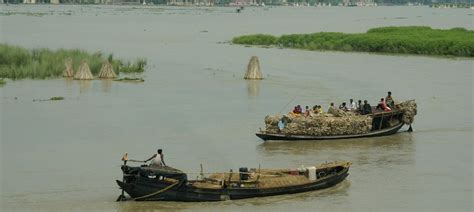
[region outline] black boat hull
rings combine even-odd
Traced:
[[[323,136],[300,135],[294,135],[280,134],[261,132],[255,134],[260,138],[265,141],[268,140],[323,140],[346,139],[355,138],[372,137],[385,136],[394,134],[400,130],[403,126],[404,124],[400,122],[396,125],[392,127],[380,130],[372,131],[368,133],[364,134],[346,135]]]
[[[128,184],[117,180],[117,184],[135,200],[146,201],[183,201],[190,202],[213,201],[231,200],[249,198],[270,196],[286,194],[291,194],[317,190],[328,188],[333,186],[343,181],[348,175],[349,166],[339,172],[322,178],[310,183],[282,187],[266,188],[226,188],[216,189],[198,188],[185,184],[179,186],[175,186],[163,192],[158,192],[174,185],[171,183],[157,183],[155,179],[140,178],[132,184]],[[139,198],[145,196],[147,198]]]

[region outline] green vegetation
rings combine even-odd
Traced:
[[[112,54],[106,56],[100,52],[92,53],[77,49],[68,50],[64,49],[55,50],[55,51],[44,48],[34,49],[30,50],[20,47],[3,44],[0,44],[0,78],[21,79],[25,78],[42,79],[62,76],[62,74],[65,68],[65,60],[72,57],[74,70],[77,70],[81,61],[83,60],[87,61],[92,73],[97,76],[104,60],[109,60],[117,74],[124,73],[139,73],[143,72],[146,65],[146,59],[138,59],[133,62],[124,62],[120,60],[114,59]]]
[[[50,101],[55,101],[64,100],[65,98],[61,96],[55,96],[53,97],[52,97],[48,99],[33,99],[33,102],[37,102]]]
[[[133,78],[126,77],[122,78],[113,80],[115,81],[130,82],[142,82],[146,81],[142,78]]]
[[[64,97],[60,96],[54,96],[56,97],[52,97],[48,100],[52,101],[63,100],[64,100]]]
[[[6,81],[4,79],[0,79],[0,86],[2,86],[6,84]]]
[[[254,45],[271,45],[288,48],[293,48],[311,50],[324,50],[347,51],[391,53],[404,54],[437,55],[449,56],[470,57],[474,57],[474,31],[461,28],[455,28],[447,30],[437,29],[433,29],[429,27],[410,26],[408,27],[388,27],[374,28],[369,30],[365,33],[359,33],[351,34],[332,32],[323,32],[311,34],[301,34],[283,35],[279,37],[259,34],[253,35],[247,35],[233,38],[232,42],[235,44]]]
[[[273,45],[278,43],[278,38],[274,36],[270,35],[260,34],[256,34],[254,35],[246,35],[233,38],[232,42],[236,44],[259,45]]]

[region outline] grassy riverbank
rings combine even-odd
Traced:
[[[112,54],[106,55],[100,52],[92,53],[77,49],[72,49],[68,50],[64,49],[54,50],[43,48],[29,50],[21,47],[3,44],[0,44],[0,78],[19,79],[27,78],[38,79],[61,77],[65,67],[65,60],[72,57],[74,70],[77,70],[80,63],[83,60],[87,61],[92,73],[96,76],[98,74],[102,65],[103,61],[108,60],[112,63],[114,69],[117,74],[124,73],[139,73],[143,72],[147,62],[145,59],[138,59],[133,62],[127,62],[115,59]]]
[[[388,27],[374,28],[369,30],[365,33],[354,33],[322,32],[311,34],[301,34],[283,35],[279,37],[261,34],[240,36],[233,38],[232,43],[236,44],[253,45],[276,46],[287,48],[293,48],[309,50],[324,50],[347,51],[370,52],[406,54],[433,55],[468,57],[474,57],[474,31],[461,28],[456,28],[445,30],[419,26],[410,26],[408,27]]]

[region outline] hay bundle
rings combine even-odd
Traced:
[[[73,77],[74,75],[73,66],[73,62],[72,58],[67,58],[65,61],[65,69],[63,73],[63,77]]]
[[[336,117],[340,117],[353,114],[354,113],[349,113],[342,110],[334,107],[330,107],[328,110],[328,114],[330,114]]]
[[[417,114],[417,105],[415,101],[416,100],[409,100],[407,101],[401,102],[397,104],[396,103],[396,108],[399,110],[403,111],[404,115],[403,113],[402,122],[405,124],[409,125],[413,123],[414,122],[414,118]]]
[[[262,80],[263,78],[262,71],[261,73],[260,67],[259,60],[257,56],[252,56],[249,62],[246,73],[245,74],[244,79],[257,80]]]
[[[267,127],[270,126],[276,126],[280,120],[281,118],[281,116],[277,115],[273,116],[267,115],[265,118],[265,123]]]
[[[79,80],[92,80],[94,78],[86,61],[82,61],[79,67],[77,73],[74,75],[74,79]]]
[[[362,134],[370,132],[372,125],[372,116],[363,116],[350,113],[341,113],[339,118],[330,114],[319,114],[308,117],[298,116],[299,117],[285,116],[281,117],[277,116],[267,116],[265,119],[266,131],[270,133],[279,133],[280,131],[277,124],[280,119],[287,125],[281,130],[282,133],[292,135],[305,135],[322,136],[337,135],[358,134]]]
[[[114,71],[113,68],[112,64],[108,61],[105,61],[102,65],[101,69],[100,70],[100,74],[99,72],[98,78],[116,78],[117,76]]]

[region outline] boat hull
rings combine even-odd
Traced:
[[[331,187],[343,181],[348,175],[349,166],[339,172],[325,177],[309,183],[282,187],[266,188],[223,188],[217,189],[201,188],[197,188],[190,185],[183,184],[183,185],[174,187],[161,193],[153,194],[170,186],[173,184],[167,183],[156,183],[156,180],[142,178],[136,181],[132,184],[128,184],[117,180],[117,184],[135,200],[146,201],[183,201],[190,202],[213,201],[217,201],[241,199],[259,197],[298,193],[323,189]],[[143,198],[139,197],[148,196],[149,197]]]
[[[260,138],[265,141],[268,140],[325,140],[344,139],[370,137],[385,136],[394,134],[400,130],[403,126],[404,124],[400,122],[396,125],[392,127],[387,128],[380,130],[372,131],[368,133],[363,134],[345,135],[323,136],[300,135],[294,135],[280,134],[261,132],[256,133],[256,135]]]

